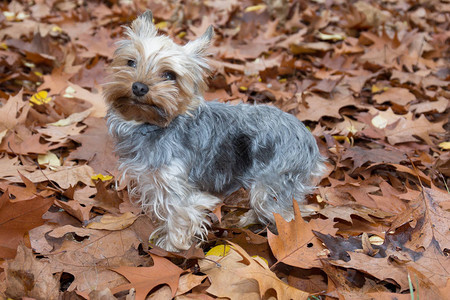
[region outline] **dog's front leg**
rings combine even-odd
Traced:
[[[216,205],[220,202],[220,199],[205,193],[197,192],[193,192],[185,198],[169,199],[166,200],[169,202],[167,214],[163,220],[161,220],[155,244],[169,251],[186,250],[190,248],[193,244],[197,244],[206,240],[206,236],[209,224],[206,217],[208,212],[214,209]]]
[[[200,191],[188,182],[188,172],[180,162],[175,161],[169,165],[162,168],[146,180],[151,187],[142,196],[146,197],[141,200],[143,208],[155,218],[159,226],[151,236],[156,245],[169,251],[188,250],[193,244],[197,244],[206,238],[208,223],[206,217],[209,211],[213,210],[221,200],[209,194]],[[144,191],[147,188],[141,187]]]

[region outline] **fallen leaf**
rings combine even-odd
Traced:
[[[388,89],[384,91],[380,94],[374,95],[373,98],[376,102],[381,104],[388,101],[404,106],[413,101],[417,99],[416,98],[408,89],[402,88],[388,88]]]
[[[28,114],[30,107],[27,102],[22,100],[23,96],[23,91],[21,90],[16,96],[10,97],[4,105],[0,107],[0,114],[2,117],[0,121],[0,132],[7,130],[13,129],[17,124],[24,124]]]
[[[115,268],[121,266],[127,266],[134,267],[140,265],[146,266],[148,259],[144,256],[140,256],[137,249],[140,243],[134,229],[130,227],[121,231],[108,231],[88,229],[66,225],[54,229],[48,232],[42,237],[52,248],[51,253],[39,248],[46,245],[39,240],[32,240],[32,248],[41,254],[48,257],[49,265],[53,273],[64,272],[74,275],[74,280],[70,284],[67,291],[89,292],[94,289],[112,288],[126,283],[126,280],[120,275],[108,269]],[[67,264],[68,260],[72,263]]]
[[[108,174],[117,174],[117,168],[116,164],[117,158],[113,153],[113,149],[114,149],[112,140],[107,131],[106,123],[104,119],[94,118],[91,117],[83,121],[89,127],[82,134],[69,137],[82,145],[80,147],[69,155],[69,159],[81,159],[87,161],[88,165],[92,167],[97,173]]]
[[[242,248],[235,244],[231,244],[230,252],[224,257],[209,256],[207,260],[200,261],[200,267],[203,273],[207,274],[212,285],[207,289],[208,293],[212,294],[219,297],[227,297],[233,299],[260,299],[272,288],[275,292],[275,297],[279,299],[307,299],[309,294],[289,286],[278,278],[269,268],[264,261],[259,258],[251,258]]]
[[[0,258],[13,258],[16,254],[17,247],[24,237],[24,234],[33,228],[40,226],[44,223],[42,216],[54,202],[54,198],[45,198],[38,196],[29,200],[13,202],[8,198],[8,193],[4,193],[0,198],[0,239],[2,243],[0,247]]]
[[[145,299],[150,290],[161,284],[167,284],[170,288],[172,292],[172,297],[175,295],[178,287],[179,277],[184,271],[166,259],[155,255],[150,254],[153,261],[153,266],[149,267],[127,267],[123,266],[112,270],[126,277],[130,283],[129,285],[119,286],[113,290],[119,291],[133,287],[136,289],[136,299],[141,300]]]
[[[9,260],[5,271],[7,287],[6,290],[8,297],[17,299],[26,297],[38,299],[45,299],[54,300],[59,299],[59,288],[60,284],[59,279],[59,274],[53,274],[47,261],[37,259],[33,254],[31,250],[26,247],[21,243],[17,249],[17,253],[14,260]]]
[[[59,167],[52,170],[38,170],[31,173],[24,173],[25,176],[34,183],[49,181],[53,181],[57,183],[61,188],[66,189],[71,186],[75,186],[79,181],[87,185],[94,185],[91,180],[91,176],[93,176],[94,172],[92,168],[86,165],[82,165],[73,167],[69,166],[68,167],[64,166]],[[8,180],[14,182],[21,182],[20,177],[7,177]]]
[[[87,225],[86,228],[92,229],[115,230],[121,230],[129,226],[134,223],[138,216],[135,215],[130,212],[127,212],[119,216],[105,215],[99,218],[98,221],[94,220]]]
[[[417,119],[413,119],[412,113],[408,113],[405,117],[399,117],[397,122],[386,128],[385,130],[387,138],[390,144],[395,144],[414,141],[418,141],[419,140],[413,136],[417,136],[424,140],[428,145],[434,145],[430,138],[430,134],[435,134],[444,132],[445,130],[442,128],[443,122],[436,123],[432,123],[428,121],[424,115],[422,115]]]
[[[294,200],[294,219],[289,222],[285,221],[279,214],[274,214],[278,232],[278,236],[268,231],[268,241],[274,255],[278,261],[289,265],[306,269],[308,268],[321,267],[321,263],[318,255],[324,248],[319,240],[314,235],[313,230],[335,234],[337,230],[333,228],[334,222],[327,220],[316,219],[306,223],[302,218],[297,202]]]

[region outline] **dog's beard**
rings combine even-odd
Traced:
[[[113,81],[105,86],[105,97],[110,106],[127,121],[132,121],[148,123],[162,127],[166,127],[175,117],[186,112],[189,102],[182,97],[183,93],[180,94],[178,89],[175,84],[163,81],[149,86],[151,90],[144,96],[138,97],[132,94],[131,87],[133,80],[127,80],[128,84],[122,83],[124,78],[117,78],[117,80]]]
[[[153,104],[148,103],[139,101],[135,99],[126,97],[121,97],[116,100],[112,102],[112,107],[119,113],[120,113],[125,120],[130,121],[142,122],[160,126],[165,127],[170,121],[169,115],[167,113],[164,109]]]

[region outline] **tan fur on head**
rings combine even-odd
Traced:
[[[210,44],[214,33],[211,25],[200,38],[183,46],[177,45],[169,37],[157,35],[157,30],[152,22],[152,13],[148,11],[132,22],[131,26],[126,29],[125,33],[128,38],[119,42],[110,68],[112,72],[110,81],[105,86],[104,95],[109,107],[119,113],[125,120],[143,122],[165,127],[178,115],[187,113],[200,105],[203,100],[202,95],[207,86],[204,80],[209,71],[209,67],[206,57],[206,51]],[[135,82],[144,84],[149,89],[144,95],[136,95],[133,91],[133,86]]]

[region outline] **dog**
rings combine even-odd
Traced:
[[[210,73],[207,57],[207,51],[214,34],[212,25],[199,38],[182,46],[175,44],[168,36],[158,35],[151,12],[147,11],[132,22],[125,30],[126,39],[119,41],[111,65],[111,76],[104,89],[104,97],[108,106],[107,121],[109,131],[115,141],[115,150],[119,157],[119,169],[128,186],[130,197],[140,204],[145,212],[153,218],[158,226],[151,236],[156,245],[169,251],[185,250],[205,240],[209,224],[205,216],[221,202],[217,195],[228,195],[243,187],[249,191],[253,215],[263,224],[274,224],[274,212],[289,220],[293,218],[293,199],[303,204],[305,195],[313,191],[312,178],[320,176],[324,170],[324,160],[310,131],[295,117],[272,106],[242,104],[230,105],[214,101],[206,102],[202,96],[207,87],[205,79]]]

